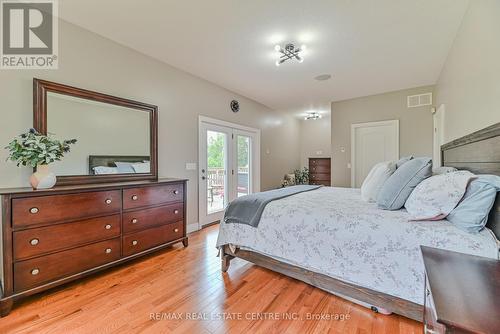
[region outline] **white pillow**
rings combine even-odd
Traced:
[[[137,173],[150,173],[150,162],[143,162],[145,163],[140,163],[132,164],[132,167],[136,174]]]
[[[396,163],[391,161],[387,162],[382,162],[377,164],[372,168],[367,176],[364,181],[361,187],[361,196],[364,201],[371,202],[375,202],[378,194],[383,185],[388,178],[393,174],[396,169]]]
[[[432,176],[424,180],[419,184],[415,188],[406,201],[405,206],[410,216],[410,220],[437,220],[444,219],[458,204],[465,194],[469,181],[476,176],[468,171],[457,171],[448,173]]]
[[[116,167],[98,166],[94,167],[93,168],[94,172],[96,175],[107,174],[117,174],[118,172],[118,168]]]

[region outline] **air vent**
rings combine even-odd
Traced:
[[[407,104],[408,108],[418,107],[432,105],[432,93],[426,93],[424,94],[408,96],[407,99]]]

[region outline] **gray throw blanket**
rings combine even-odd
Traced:
[[[300,193],[317,189],[322,186],[312,185],[299,185],[262,192],[240,197],[231,202],[226,209],[224,217],[224,223],[237,223],[249,225],[256,228],[260,222],[261,216],[266,205],[272,201],[280,199]]]

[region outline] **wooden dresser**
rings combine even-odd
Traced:
[[[57,187],[52,189],[36,191],[26,188],[0,190],[2,198],[2,276],[2,296],[0,300],[0,312],[2,316],[8,314],[15,300],[82,277],[181,241],[187,247],[188,241],[186,234],[186,180],[172,179],[161,179],[156,181],[142,181],[107,184],[97,184]]]
[[[313,185],[318,185],[331,186],[331,158],[309,158],[309,183]]]
[[[500,333],[500,260],[475,256],[421,246],[426,273],[424,311],[424,334],[450,333]]]

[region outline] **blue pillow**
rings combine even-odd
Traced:
[[[446,218],[449,221],[457,227],[471,233],[478,233],[484,228],[487,223],[489,214],[494,204],[497,193],[500,189],[500,177],[495,175],[478,175],[477,179],[472,180],[469,185],[463,199],[458,205]]]
[[[407,199],[413,190],[420,182],[432,175],[432,158],[416,158],[408,161],[401,165],[387,180],[382,187],[377,197],[377,203],[379,208],[387,210],[397,210],[403,207]]]
[[[136,163],[130,162],[115,162],[116,167],[117,166],[119,175],[120,174],[124,174],[135,173],[135,169],[131,166]]]
[[[400,167],[405,163],[413,159],[415,157],[411,156],[407,156],[407,157],[400,158],[396,163],[396,168],[399,168]]]

